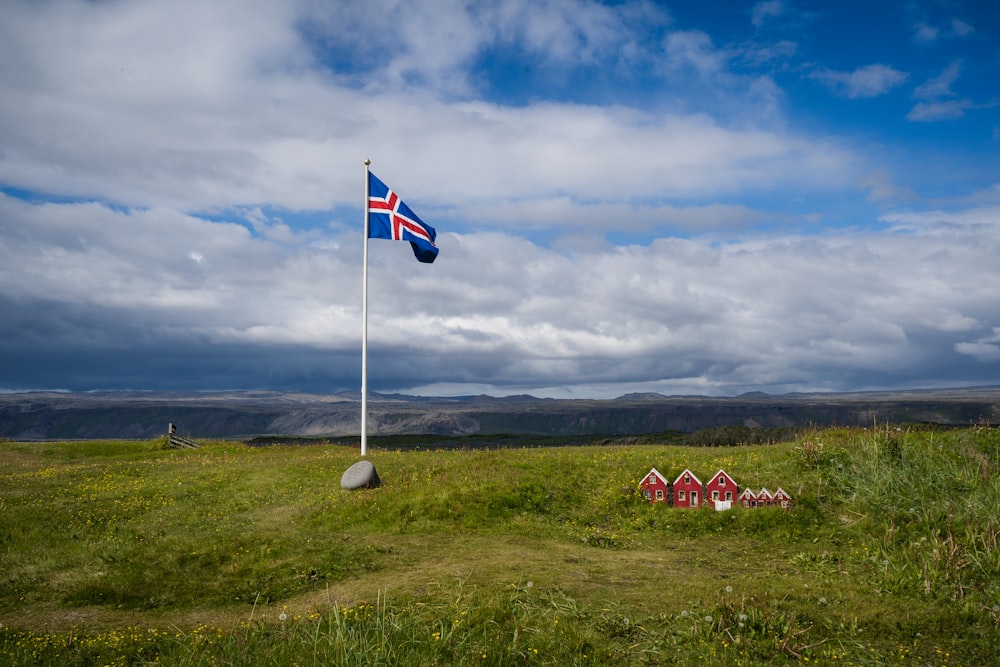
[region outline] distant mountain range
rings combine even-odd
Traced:
[[[499,398],[487,396],[439,397],[372,394],[368,397],[369,434],[491,435],[496,434],[562,436],[585,435],[633,435],[671,431],[691,432],[722,426],[778,427],[843,425],[847,426],[917,422],[962,425],[1000,421],[1000,386],[975,388],[886,392],[788,394],[776,396],[755,392],[734,397],[666,396],[654,393],[629,394],[610,400],[542,399],[526,395]],[[175,424],[178,433],[191,437],[249,437],[261,435],[344,436],[360,434],[360,392],[325,395],[262,391],[173,393],[149,392],[33,392],[0,394],[0,437],[21,440],[112,438],[148,439],[166,434],[169,422]]]

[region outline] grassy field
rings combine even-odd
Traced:
[[[359,458],[357,449],[334,445],[249,447],[241,443],[207,442],[198,450],[168,450],[159,442],[0,443],[0,665],[244,665],[499,665],[768,664],[772,663],[970,665],[996,664],[1000,628],[1000,431],[983,427],[944,431],[885,427],[865,430],[815,430],[782,444],[732,447],[690,447],[662,444],[463,450],[369,450],[385,486],[377,490],[341,491],[340,475]],[[783,488],[793,494],[794,509],[679,510],[643,502],[636,484],[653,465],[671,479],[688,467],[705,481],[722,467],[743,486]]]

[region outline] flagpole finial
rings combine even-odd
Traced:
[[[366,166],[370,166],[371,162],[370,159],[366,158],[364,161],[364,163]]]

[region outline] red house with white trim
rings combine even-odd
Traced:
[[[769,506],[773,504],[773,494],[765,488],[762,488],[757,495],[757,506],[760,507]]]
[[[704,489],[701,482],[689,469],[685,469],[673,482],[674,498],[673,507],[681,507],[696,508],[701,506],[704,499]]]
[[[705,487],[708,500],[716,510],[731,507],[738,495],[738,485],[725,471],[720,469],[710,480]],[[728,503],[724,505],[720,505],[720,503]]]
[[[669,484],[666,478],[654,467],[647,474],[639,484],[641,490],[644,497],[651,502],[668,502],[669,496]]]
[[[738,498],[739,504],[744,508],[756,508],[758,500],[756,495],[750,487],[747,487],[739,494]]]
[[[778,505],[784,509],[789,509],[791,504],[791,499],[789,494],[779,487],[773,495],[772,500],[774,504]]]

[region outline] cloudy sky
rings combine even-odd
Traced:
[[[275,389],[326,393],[361,388],[364,162],[438,233],[439,258],[420,265],[404,242],[372,241],[369,260],[369,388],[427,395],[490,394],[604,398],[635,391],[718,394],[1000,385],[1000,14],[987,2],[932,0],[901,2],[736,1],[450,0],[414,3],[391,0],[8,0],[0,4],[0,389]]]

